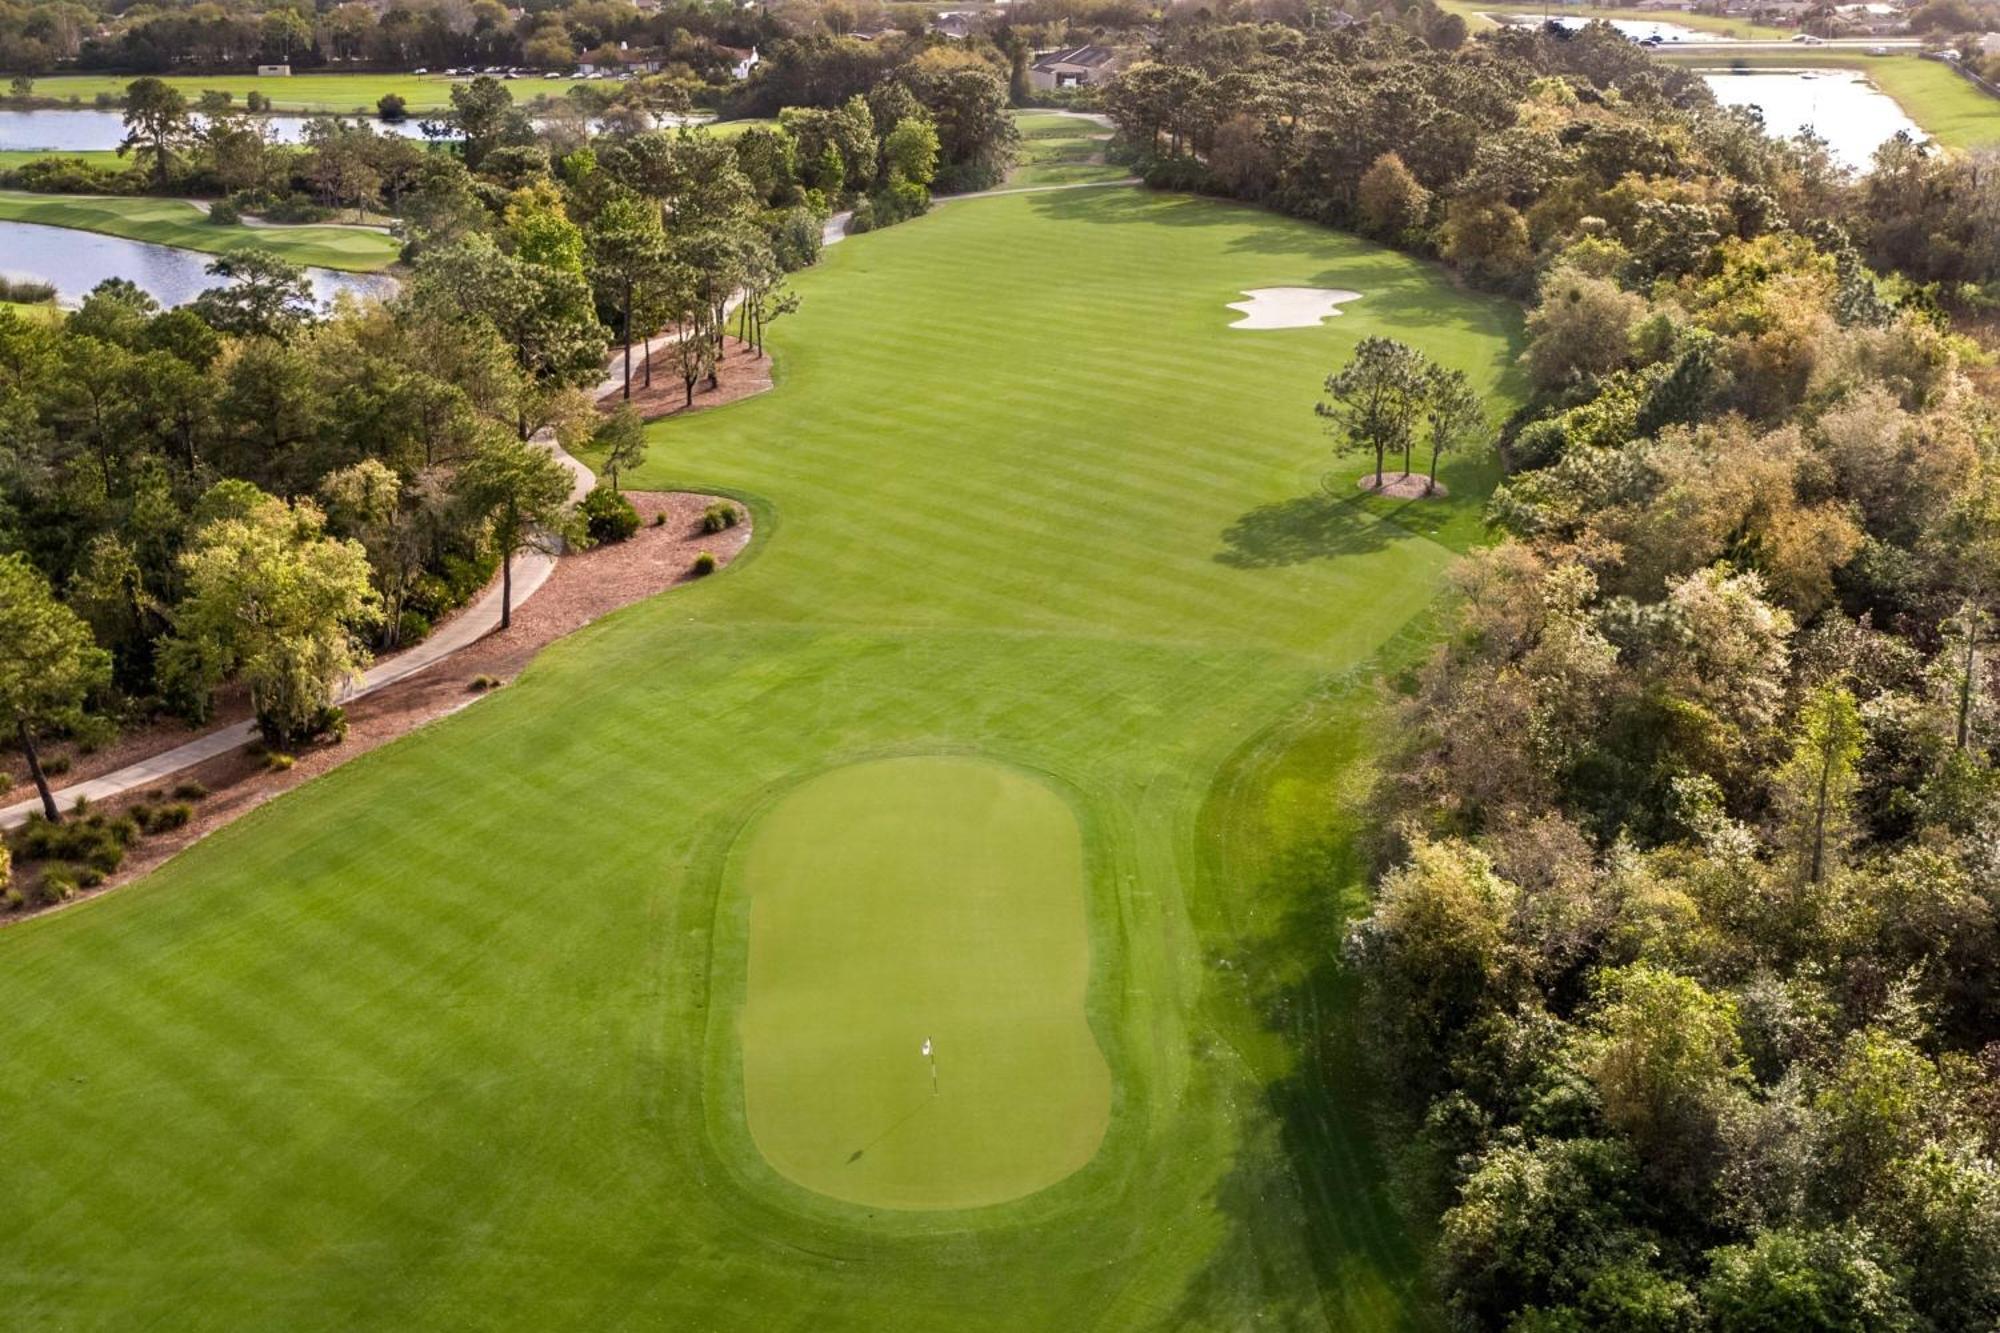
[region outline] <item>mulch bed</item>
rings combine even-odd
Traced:
[[[1370,471],[1357,481],[1358,488],[1366,492],[1398,498],[1421,499],[1445,497],[1449,492],[1443,482],[1430,483],[1426,475],[1403,472],[1383,473],[1380,487],[1376,485],[1376,474]]]
[[[698,578],[691,566],[700,552],[712,553],[720,570],[748,546],[751,530],[749,511],[738,503],[742,521],[718,534],[700,532],[703,510],[722,497],[682,492],[627,492],[643,522],[637,534],[627,541],[564,556],[549,579],[531,599],[515,608],[510,629],[490,634],[425,671],[347,705],[348,734],[342,743],[310,746],[297,754],[292,768],[276,773],[249,750],[239,750],[170,776],[162,785],[167,789],[193,780],[210,789],[185,827],[136,841],[119,872],[70,901],[81,902],[141,877],[193,843],[275,797],[479,698],[472,684],[480,676],[509,681],[545,646],[620,608]],[[114,814],[140,801],[161,799],[158,793],[135,792],[92,808]],[[68,905],[0,916],[0,927]],[[27,868],[17,865],[17,884],[25,880]]]
[[[645,385],[642,349],[634,347],[632,396],[630,400],[647,422],[687,412],[717,407],[769,390],[773,385],[770,356],[756,356],[746,344],[731,336],[724,339],[724,354],[717,364],[718,385],[710,389],[705,380],[697,385],[692,406],[687,403],[686,393],[671,351],[654,353],[651,387]],[[599,400],[599,410],[610,413],[627,400],[616,391]],[[616,364],[622,369],[622,354]]]

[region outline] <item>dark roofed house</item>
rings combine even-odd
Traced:
[[[1029,69],[1031,86],[1046,90],[1080,87],[1100,83],[1116,73],[1122,62],[1117,53],[1109,48],[1093,44],[1039,54]]]

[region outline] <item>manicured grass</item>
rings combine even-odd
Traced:
[[[1041,112],[1017,112],[1014,120],[1021,136],[1020,159],[1005,183],[1010,188],[1121,179],[1133,174],[1128,167],[1107,164],[1102,160],[1113,131],[1089,120]]]
[[[244,245],[270,250],[300,264],[356,272],[376,272],[397,261],[401,246],[391,235],[371,229],[335,226],[261,227],[213,224],[200,210],[181,200],[132,197],[43,195],[0,190],[0,219],[73,228],[215,254]]]
[[[1708,68],[1840,68],[1860,70],[1902,107],[1906,114],[1935,139],[1949,147],[1968,148],[2000,143],[2000,100],[1982,91],[1941,62],[1904,54],[1881,57],[1805,50],[1795,53],[1772,53],[1718,59],[1713,51],[1697,62]],[[1676,57],[1692,60],[1696,52],[1679,52]]]
[[[274,111],[325,112],[374,115],[378,99],[391,92],[402,95],[412,112],[429,112],[448,108],[451,87],[460,80],[409,74],[321,74],[266,78],[251,75],[167,76],[165,81],[183,91],[192,101],[204,90],[229,91],[241,106],[253,90],[270,98]],[[135,75],[58,75],[35,79],[34,96],[77,101],[92,106],[99,93],[121,96]],[[539,96],[561,96],[579,81],[568,79],[546,80],[536,76],[506,82],[516,100],[524,102]]]
[[[95,165],[106,167],[117,167],[122,163],[115,150],[70,151],[43,149],[19,149],[15,150],[0,150],[0,170],[10,170],[44,158],[57,157],[70,157],[81,158]]]
[[[1102,1141],[1110,1106],[1110,1074],[1085,1016],[1090,964],[1082,835],[1063,797],[1027,773],[967,756],[910,756],[841,766],[794,789],[755,824],[736,862],[733,887],[749,901],[748,970],[741,1025],[746,1119],[762,1156],[787,1177],[832,1198],[895,1208],[961,1208],[1003,1202],[1049,1186],[1088,1162]]]
[[[1675,11],[1653,11],[1634,8],[1563,5],[1551,9],[1550,14],[1568,18],[1618,20],[1665,23],[1745,41],[1787,41],[1797,30],[1713,15]],[[1487,15],[1515,16],[1541,20],[1543,10],[1507,4],[1482,4],[1475,0],[1440,0],[1440,8],[1463,15],[1474,29],[1497,26]]]
[[[504,691],[246,816],[132,888],[0,933],[0,1104],[16,1109],[0,1167],[0,1325],[318,1329],[603,1326],[745,1329],[1393,1328],[1427,1323],[1416,1247],[1395,1225],[1373,1152],[1338,956],[1360,877],[1347,807],[1379,737],[1374,674],[1408,659],[1452,554],[1476,535],[1493,463],[1473,454],[1446,463],[1447,503],[1359,499],[1360,458],[1330,463],[1312,408],[1323,378],[1369,333],[1406,338],[1472,374],[1502,412],[1520,325],[1514,308],[1461,293],[1429,266],[1346,237],[1225,203],[1112,188],[967,201],[837,246],[796,282],[803,307],[774,326],[776,391],[655,426],[651,459],[627,485],[725,487],[754,511],[756,544],[724,574],[630,608],[551,648]],[[1061,793],[1082,836],[1090,974],[1084,1012],[1110,1075],[1109,1123],[1089,1162],[1038,1193],[980,1209],[888,1210],[809,1190],[766,1161],[743,1114],[753,885],[730,861],[801,782],[875,759],[945,754],[1002,763]],[[1238,291],[1273,284],[1347,287],[1367,294],[1320,328],[1252,333],[1227,328]],[[1045,865],[1054,834],[1038,819],[1031,863]],[[941,1081],[966,1056],[939,1033]]]
[[[53,322],[59,321],[63,316],[62,308],[52,302],[40,302],[32,303],[0,301],[0,310],[8,311],[25,318]]]

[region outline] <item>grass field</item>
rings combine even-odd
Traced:
[[[1675,11],[1664,12],[1622,7],[1560,5],[1550,10],[1562,17],[1667,23],[1745,41],[1787,40],[1796,30],[1715,15]],[[1463,15],[1475,31],[1483,27],[1497,26],[1487,15],[1523,16],[1539,20],[1543,14],[1542,8],[1503,4],[1482,4],[1475,0],[1440,0],[1440,8]]]
[[[127,890],[0,933],[7,1152],[0,1154],[0,1325],[84,1327],[134,1322],[223,1328],[1386,1329],[1427,1324],[1416,1246],[1395,1224],[1372,1152],[1338,952],[1360,886],[1348,820],[1379,735],[1373,679],[1423,642],[1442,570],[1471,539],[1496,471],[1484,454],[1448,461],[1449,502],[1360,499],[1358,458],[1334,466],[1311,410],[1323,379],[1365,334],[1402,336],[1472,374],[1503,411],[1520,324],[1511,306],[1461,294],[1430,267],[1355,240],[1225,203],[1110,189],[972,200],[832,248],[775,334],[776,391],[655,427],[652,457],[628,485],[726,488],[755,512],[757,541],[725,574],[633,607],[553,647],[507,689],[247,816]],[[1026,1124],[1038,1094],[1094,1116],[1076,1007],[1076,856],[1083,866],[1084,1020],[1110,1080],[1101,1141],[1085,1163],[1032,1194],[982,1208],[892,1208],[838,1197],[770,1137],[781,1122],[838,1117],[924,1068],[910,1037],[935,1036],[943,1078],[990,1079],[991,1115]],[[882,1018],[899,980],[841,971],[839,956],[895,953],[899,919],[923,940],[998,969],[987,1006],[1053,1027],[985,1057],[939,994],[935,1032]],[[1293,283],[1364,292],[1321,328],[1249,333],[1227,328],[1240,289]],[[765,1082],[761,1062],[831,1037],[841,1013],[893,1045],[898,1068]],[[981,1160],[1033,1184],[1063,1173],[1076,1144],[1004,1143],[978,1131]],[[766,945],[842,989],[789,997]],[[989,892],[1020,900],[993,952],[951,934],[1001,926]],[[897,782],[876,760],[980,760]],[[1021,1067],[1026,1042],[1079,1062],[1075,1075]],[[889,812],[924,845],[895,847],[872,821]],[[918,906],[917,876],[950,900]]]
[[[1017,112],[1014,119],[1021,136],[1020,158],[1005,182],[1009,188],[1113,180],[1132,175],[1131,168],[1104,163],[1104,151],[1112,136],[1111,130],[1085,119],[1042,112]]]
[[[0,310],[8,311],[25,318],[53,322],[58,321],[64,316],[61,307],[52,302],[37,302],[33,303],[0,301]]]
[[[401,248],[393,236],[371,229],[335,226],[259,227],[214,224],[197,208],[180,200],[132,197],[42,195],[0,190],[0,220],[76,228],[141,241],[213,253],[247,245],[265,249],[303,265],[358,272],[376,272],[397,261]]]
[[[270,97],[274,111],[325,112],[375,114],[377,100],[392,92],[403,96],[411,112],[437,111],[449,106],[450,90],[459,80],[402,73],[382,74],[297,74],[287,77],[260,77],[251,75],[167,76],[165,81],[183,91],[191,101],[206,90],[231,92],[240,106],[252,90]],[[34,81],[34,96],[93,104],[99,94],[121,96],[134,75],[92,75],[41,76]],[[546,80],[536,76],[506,83],[518,102],[543,95],[561,96],[579,81],[567,79]]]
[[[1707,68],[1839,68],[1859,70],[1902,107],[1906,114],[1939,142],[1953,148],[1969,148],[2000,143],[2000,100],[1981,91],[1942,63],[1907,54],[1878,57],[1802,50],[1798,53],[1777,53],[1718,58],[1716,53],[1680,52],[1673,58]]]

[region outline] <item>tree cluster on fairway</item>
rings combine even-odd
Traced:
[[[1438,365],[1416,349],[1393,339],[1375,336],[1362,339],[1348,364],[1325,380],[1326,399],[1316,405],[1317,414],[1326,420],[1341,452],[1373,453],[1375,490],[1383,488],[1386,457],[1401,452],[1404,476],[1410,476],[1413,452],[1420,446],[1428,450],[1427,494],[1436,490],[1436,470],[1440,456],[1460,446],[1484,421],[1484,409],[1465,372]]]

